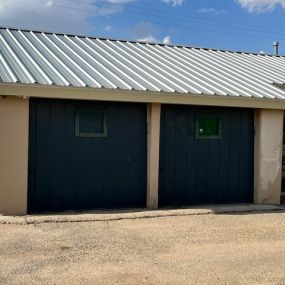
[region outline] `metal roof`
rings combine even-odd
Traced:
[[[272,84],[285,84],[285,57],[238,52],[200,48],[155,44],[97,38],[14,29],[0,28],[0,83],[14,83],[67,86],[146,91],[187,93],[191,94],[252,97],[259,98],[285,99],[285,91]]]

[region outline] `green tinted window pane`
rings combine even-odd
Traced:
[[[202,116],[198,118],[197,127],[197,134],[198,138],[219,138],[220,136],[220,120],[218,116]]]
[[[79,115],[79,132],[82,133],[88,133],[99,134],[104,132],[104,115],[103,113],[89,112],[81,112]]]
[[[101,137],[106,137],[107,135],[107,129],[106,125],[105,112],[101,110],[85,109],[77,109],[75,115],[75,136],[80,137],[92,138]]]

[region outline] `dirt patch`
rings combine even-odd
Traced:
[[[75,223],[51,223],[20,225],[0,225],[0,284],[143,284],[285,284],[285,213],[256,213],[255,214],[207,215],[168,217],[128,220]]]

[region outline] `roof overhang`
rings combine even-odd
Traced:
[[[17,96],[25,98],[35,97],[42,98],[65,99],[88,100],[113,101],[151,103],[176,104],[191,105],[217,106],[234,107],[255,108],[278,109],[285,109],[285,100],[275,99],[267,99],[263,98],[223,96],[215,95],[200,95],[190,94],[161,92],[117,90],[74,87],[45,86],[41,85],[8,84],[2,83],[0,86],[0,96]],[[281,86],[285,89],[285,85]]]

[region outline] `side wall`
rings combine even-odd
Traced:
[[[29,104],[29,100],[19,99],[21,98],[6,96],[8,97],[0,97],[0,214],[15,215],[23,215],[27,213],[27,188],[28,166],[28,154]]]
[[[0,97],[0,200],[0,214],[15,215],[23,215],[27,213],[27,189],[28,167],[28,147],[29,117],[29,101],[12,96]],[[255,114],[255,150],[254,191],[254,202],[260,204],[280,204],[281,181],[282,149],[283,119],[283,110],[256,109]],[[149,106],[149,135],[148,142],[149,146],[148,155],[148,207],[153,208],[157,208],[158,192],[158,174],[159,132],[160,104],[154,104]]]
[[[255,139],[254,184],[254,202],[258,204],[280,204],[281,188],[282,160],[283,123],[283,110],[274,110],[260,109],[255,111]]]

